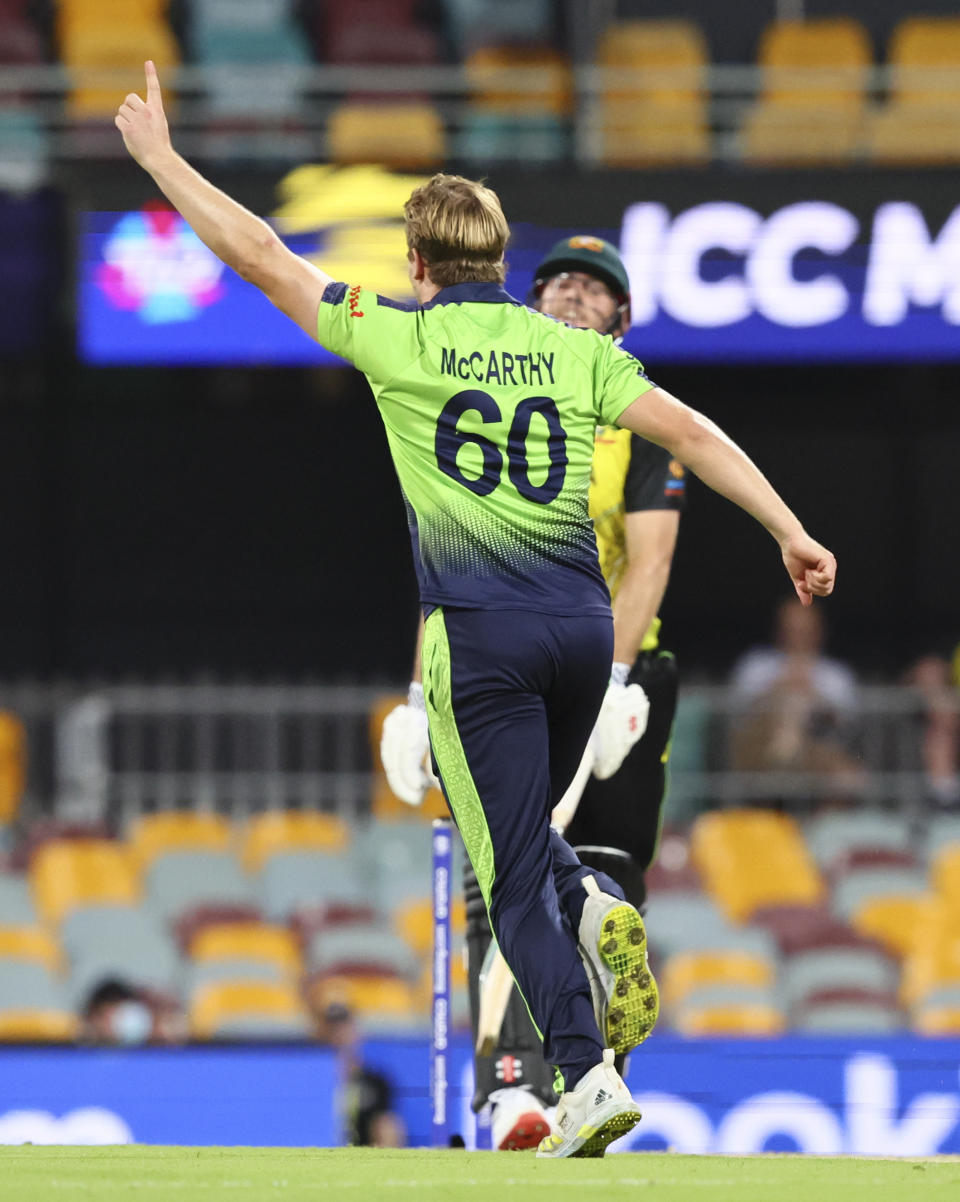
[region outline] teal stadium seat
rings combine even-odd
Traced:
[[[307,850],[282,852],[269,857],[258,878],[258,889],[263,911],[268,920],[284,922],[297,912],[334,906],[363,907],[370,905],[370,881],[366,878],[358,856]]]
[[[187,911],[202,906],[249,905],[254,902],[253,883],[242,870],[237,859],[230,852],[196,851],[169,852],[158,856],[148,870],[146,881],[146,895],[149,907],[160,920],[170,922]]]
[[[50,154],[50,139],[45,125],[40,115],[32,109],[20,106],[0,107],[0,189],[16,192],[28,191],[39,186],[47,176]]]
[[[541,165],[565,159],[569,146],[569,137],[565,124],[561,118],[547,114],[529,115],[514,115],[484,112],[467,113],[456,142],[456,151],[459,158],[482,165],[488,163],[519,163]]]
[[[0,921],[6,926],[32,926],[38,924],[38,916],[34,907],[28,881],[19,874],[0,872]]]

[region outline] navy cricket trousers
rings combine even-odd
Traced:
[[[422,665],[432,750],[447,800],[483,893],[494,935],[543,1039],[545,1059],[559,1068],[568,1090],[601,1059],[604,1043],[595,1021],[588,980],[577,950],[577,932],[585,898],[582,878],[594,874],[600,889],[622,898],[622,890],[608,877],[583,866],[569,845],[549,827],[550,812],[575,775],[609,681],[613,642],[612,619],[608,616],[558,616],[518,611],[436,609],[426,621]]]

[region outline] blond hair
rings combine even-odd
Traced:
[[[505,277],[504,250],[509,234],[509,229],[496,193],[482,184],[457,175],[437,174],[425,184],[415,189],[403,208],[408,248],[419,251],[428,267],[431,281],[440,287],[447,287],[460,282],[503,282]]]

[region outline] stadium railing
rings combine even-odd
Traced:
[[[31,772],[21,817],[126,823],[142,814],[172,808],[217,810],[238,817],[270,808],[291,807],[325,810],[352,820],[368,814],[377,765],[371,762],[368,718],[388,688],[355,685],[214,683],[172,684],[40,684],[0,685],[0,708],[19,714],[27,730]],[[926,811],[927,788],[922,766],[923,699],[915,690],[899,686],[864,686],[836,737],[859,768],[853,780],[828,772],[735,769],[731,739],[746,718],[724,686],[690,685],[682,690],[671,764],[671,809],[678,818],[711,806],[778,803],[801,810],[827,799],[895,806],[920,818]]]
[[[848,88],[866,101],[866,117],[886,108],[886,101],[908,88],[914,101],[928,95],[933,105],[945,94],[960,92],[960,69],[943,67],[875,66],[865,68],[855,84],[838,81],[836,68],[774,68],[748,64],[714,64],[706,68],[645,69],[640,82],[636,72],[586,65],[571,68],[573,101],[567,145],[571,159],[583,167],[603,166],[603,98],[604,92],[673,90],[706,91],[710,157],[719,162],[740,161],[744,154],[742,134],[747,115],[766,92]],[[472,87],[468,73],[462,66],[377,67],[288,65],[287,91],[297,102],[255,115],[237,114],[240,122],[270,136],[243,142],[243,161],[326,158],[329,150],[327,124],[334,110],[351,95],[386,101],[425,97],[435,105],[444,126],[451,160],[463,159],[470,142],[461,136],[469,127]],[[76,88],[115,88],[118,103],[129,90],[143,87],[139,75],[128,70],[66,68],[60,65],[31,65],[0,68],[0,111],[37,114],[52,161],[119,157],[122,149],[108,114],[99,122],[71,120],[66,100]],[[215,75],[201,66],[181,66],[167,73],[163,82],[170,95],[170,114],[178,145],[185,154],[210,160],[237,158],[237,141],[210,139],[209,130],[225,119],[207,97],[216,90]],[[497,78],[497,87],[528,99],[541,95],[546,103],[553,82],[534,72],[504,68]],[[870,157],[866,130],[850,152],[853,160]],[[803,109],[814,117],[834,110],[810,104]],[[914,111],[920,118],[925,107],[921,102]]]

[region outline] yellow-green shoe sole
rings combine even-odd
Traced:
[[[583,1145],[571,1154],[571,1158],[599,1158],[604,1156],[606,1148],[610,1143],[626,1134],[636,1126],[641,1117],[639,1111],[630,1111],[613,1116],[604,1123],[587,1139]]]
[[[598,940],[597,953],[615,979],[608,1003],[604,1033],[609,1047],[619,1054],[627,1053],[644,1041],[652,1032],[659,1014],[659,995],[657,985],[647,961],[647,937],[642,918],[633,906],[623,905],[611,909],[604,917]]]

